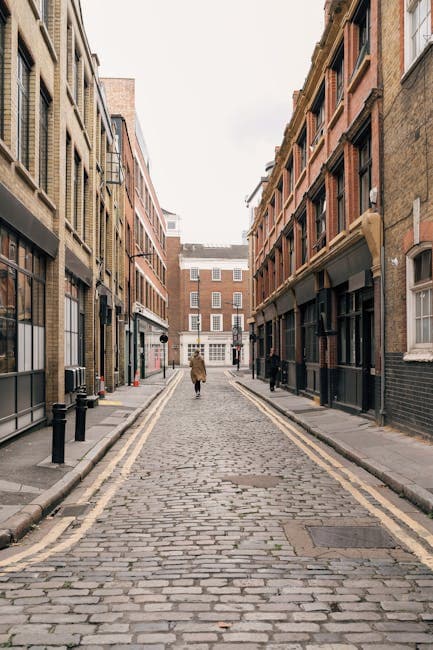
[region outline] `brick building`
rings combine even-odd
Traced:
[[[382,12],[384,143],[384,218],[386,337],[385,359],[386,375],[386,421],[413,432],[433,434],[433,295],[432,272],[433,221],[433,197],[430,188],[431,171],[433,167],[433,150],[429,141],[433,128],[433,83],[432,0],[414,0],[410,3],[382,0]]]
[[[4,439],[45,419],[53,402],[73,403],[77,388],[85,383],[89,393],[98,389],[97,376],[104,375],[109,389],[118,381],[122,350],[116,333],[123,309],[123,283],[117,282],[123,244],[123,222],[119,209],[119,172],[112,126],[98,78],[97,58],[91,54],[82,22],[79,0],[40,2],[33,0],[0,0],[0,7],[0,308],[0,388],[3,396],[0,407],[0,438]]]
[[[267,361],[270,348],[275,346],[282,359],[282,382],[288,389],[308,395],[329,406],[337,406],[355,412],[368,411],[379,417],[381,409],[381,274],[380,265],[381,199],[380,135],[381,99],[378,59],[379,37],[377,30],[379,5],[377,0],[329,1],[325,5],[325,30],[313,53],[311,67],[302,90],[294,93],[293,113],[280,146],[276,149],[274,166],[263,183],[263,194],[251,228],[249,241],[253,249],[254,298],[252,308],[256,336],[257,375],[267,376]]]
[[[134,225],[132,235],[132,254],[128,256],[126,264],[126,285],[130,284],[132,289],[129,315],[134,325],[133,345],[127,347],[132,357],[130,364],[132,377],[138,371],[139,376],[143,378],[162,368],[163,352],[159,337],[168,330],[166,274],[167,264],[166,239],[166,222],[150,176],[150,160],[135,106],[135,79],[126,79],[104,78],[103,82],[108,103],[112,112],[123,117],[130,138],[134,160],[133,172],[134,176]]]
[[[179,216],[166,212],[168,228],[168,281],[170,289],[169,316],[169,360],[174,360],[176,364],[187,365],[194,349],[199,349],[208,366],[222,366],[232,364],[240,354],[240,364],[249,364],[248,332],[246,330],[246,320],[250,311],[248,260],[248,245],[216,246],[209,246],[201,244],[182,244],[180,238]]]

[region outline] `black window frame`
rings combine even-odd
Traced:
[[[292,194],[294,187],[294,173],[293,160],[293,156],[291,155],[288,160],[285,166],[286,171],[288,176],[288,191],[287,196],[290,196]]]
[[[296,335],[295,313],[293,309],[285,314],[285,359],[288,361],[296,361]]]
[[[315,213],[315,226],[316,242],[314,246],[315,249],[320,250],[326,243],[326,209],[327,205],[326,200],[326,190],[324,184],[316,195],[313,201]]]
[[[33,62],[30,57],[27,50],[22,41],[19,41],[17,55],[17,153],[17,160],[22,163],[25,168],[29,170],[30,161],[30,79]]]
[[[370,125],[367,125],[362,131],[356,140],[355,145],[358,151],[358,167],[357,171],[358,177],[358,183],[359,205],[360,215],[367,211],[370,206],[370,192],[372,185],[372,157],[371,153],[372,149],[372,142]]]
[[[344,42],[342,42],[338,49],[336,54],[331,65],[331,69],[333,70],[335,77],[335,102],[334,106],[335,110],[338,107],[344,96]]]
[[[46,194],[48,194],[48,184],[49,176],[48,172],[50,141],[50,122],[51,98],[45,86],[41,82],[40,93],[39,129],[39,184]]]
[[[352,21],[357,27],[358,33],[358,38],[357,57],[353,72],[354,75],[360,67],[362,62],[366,56],[370,54],[370,31],[371,27],[370,12],[370,0],[361,0],[354,14]]]
[[[300,173],[303,172],[307,165],[307,132],[305,125],[297,141],[297,143],[299,150],[299,155]]]
[[[308,260],[308,240],[307,217],[306,211],[305,209],[298,219],[298,221],[300,228],[300,245],[301,261],[301,265],[305,264]]]
[[[336,203],[337,231],[338,234],[346,229],[346,217],[345,194],[345,174],[344,161],[342,161],[340,165],[335,169],[334,173],[335,181]]]
[[[312,141],[313,147],[321,139],[324,133],[325,125],[325,86],[324,81],[321,87],[312,106],[312,112],[315,118],[314,124],[315,126],[315,132]]]

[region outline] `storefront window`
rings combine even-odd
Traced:
[[[318,363],[318,338],[316,334],[317,325],[316,318],[316,304],[314,300],[305,306],[303,312],[302,326],[303,328],[304,352],[304,358],[306,363]]]
[[[295,361],[295,314],[293,310],[286,313],[285,320],[285,356],[286,360],[291,361]]]
[[[338,363],[344,365],[361,366],[361,300],[360,291],[355,292],[342,292],[338,298]]]

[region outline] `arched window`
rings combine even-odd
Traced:
[[[409,354],[415,358],[422,356],[422,360],[430,360],[424,357],[424,352],[433,361],[433,288],[432,265],[432,249],[431,244],[419,244],[407,257],[407,340],[408,354],[404,357],[410,361]]]

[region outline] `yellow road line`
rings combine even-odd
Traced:
[[[314,462],[325,470],[335,479],[362,505],[373,515],[398,539],[405,545],[428,567],[433,570],[433,555],[403,529],[392,519],[367,500],[353,484],[357,484],[365,491],[370,494],[387,510],[396,518],[413,530],[433,548],[433,535],[423,526],[401,511],[373,488],[366,483],[324,450],[307,436],[287,422],[270,407],[264,405],[260,398],[252,395],[249,391],[232,380],[231,385],[275,423],[276,426]],[[344,473],[349,480],[345,479],[339,472]]]
[[[80,540],[91,527],[121,485],[126,479],[132,466],[136,460],[149,435],[159,419],[163,410],[173,394],[183,375],[182,371],[168,388],[168,392],[161,395],[154,403],[149,413],[147,413],[144,421],[102,473],[96,479],[92,485],[84,494],[78,502],[81,503],[89,498],[113,472],[135,441],[137,442],[129,457],[122,468],[119,475],[105,493],[99,498],[97,503],[91,511],[87,513],[77,529],[65,540],[46,550],[47,545],[54,543],[75,519],[74,517],[63,518],[49,533],[42,541],[16,555],[0,561],[0,567],[5,567],[0,574],[15,572],[24,569],[33,564],[44,561],[54,554],[64,552]]]

